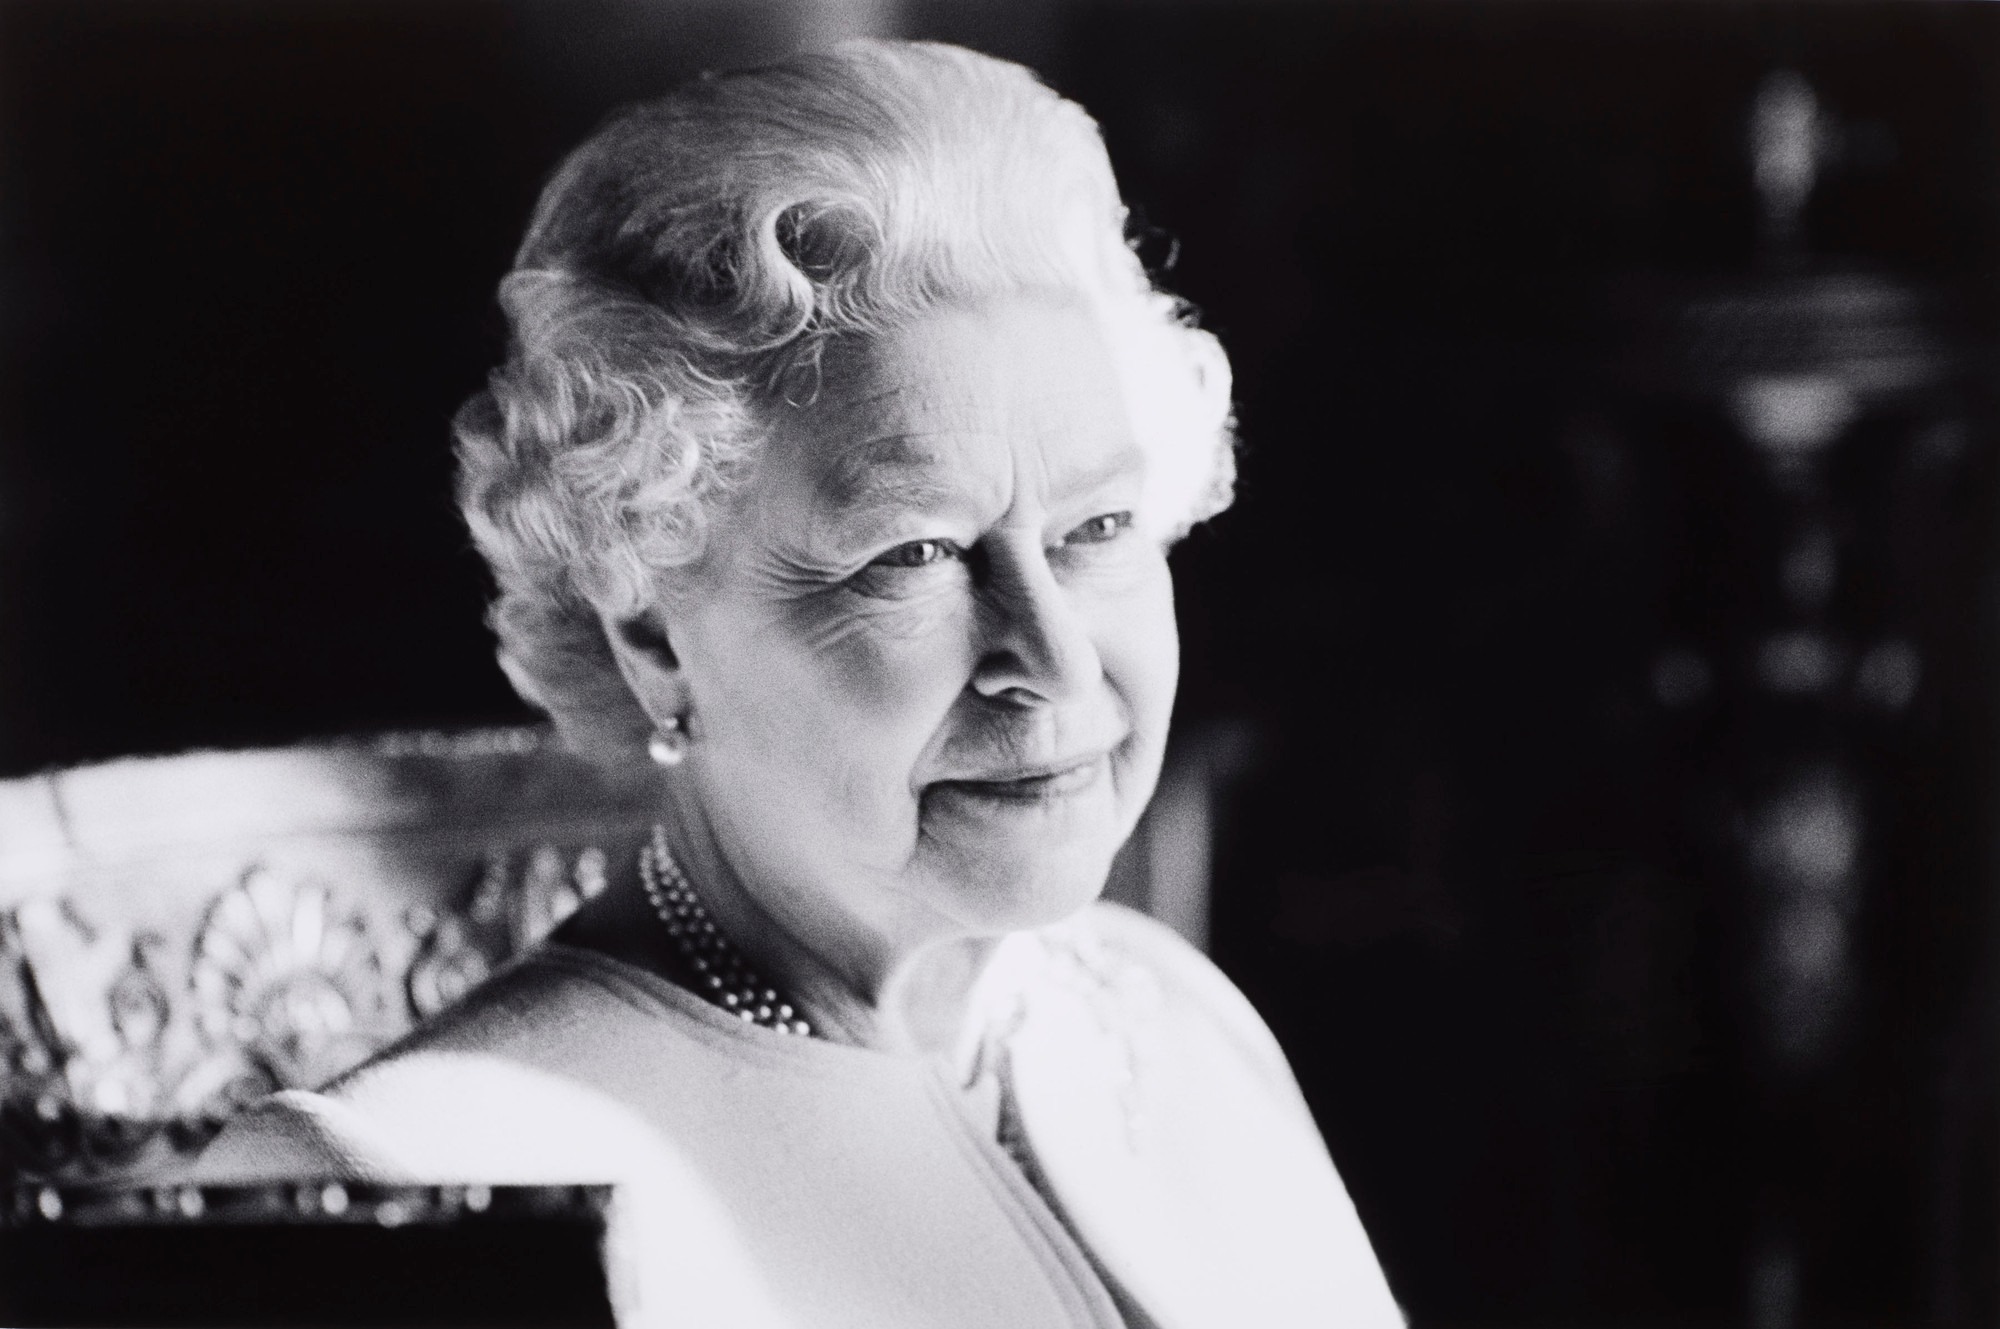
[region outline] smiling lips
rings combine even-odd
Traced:
[[[989,773],[974,777],[939,781],[932,787],[973,796],[1013,801],[1034,802],[1082,792],[1094,784],[1108,764],[1109,752],[1101,751],[1083,757]]]

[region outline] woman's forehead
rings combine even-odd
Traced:
[[[1108,470],[1144,467],[1123,388],[1097,320],[1080,307],[1026,301],[969,310],[938,310],[893,333],[844,346],[827,358],[821,394],[811,403],[791,410],[779,433],[792,463],[809,482],[816,505],[834,509],[925,505],[979,475],[1029,462],[1053,486],[1094,480]]]

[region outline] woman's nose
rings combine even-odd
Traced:
[[[1102,667],[1086,618],[1056,576],[1045,551],[1038,548],[992,559],[981,605],[982,632],[981,655],[972,680],[974,689],[984,697],[1028,705],[1066,702],[1079,696],[1101,679]]]

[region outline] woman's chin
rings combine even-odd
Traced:
[[[925,839],[937,856],[933,882],[956,897],[949,910],[983,931],[1011,931],[1053,923],[1076,913],[1101,895],[1113,857],[1130,828],[1124,827],[1109,796],[1098,802],[953,798],[926,801]]]
[[[1090,768],[1038,781],[946,781],[927,787],[922,800],[922,838],[937,856],[933,882],[955,897],[951,911],[978,929],[998,933],[1057,923],[1099,898],[1117,850],[1133,829],[1121,806],[1109,759],[1098,759]]]
[[[976,934],[997,935],[1059,923],[1090,905],[1101,895],[1108,873],[1108,862],[1102,870],[1079,870],[1079,865],[1072,865],[1062,872],[1034,871],[1018,877],[997,873],[982,881],[958,883],[956,888],[960,895],[954,911]]]

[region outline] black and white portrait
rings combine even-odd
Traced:
[[[2000,1315],[2000,285],[2000,9],[1967,0],[1606,5],[1575,0],[582,0],[0,0],[0,1319],[9,1324],[823,1326],[1983,1325]]]

